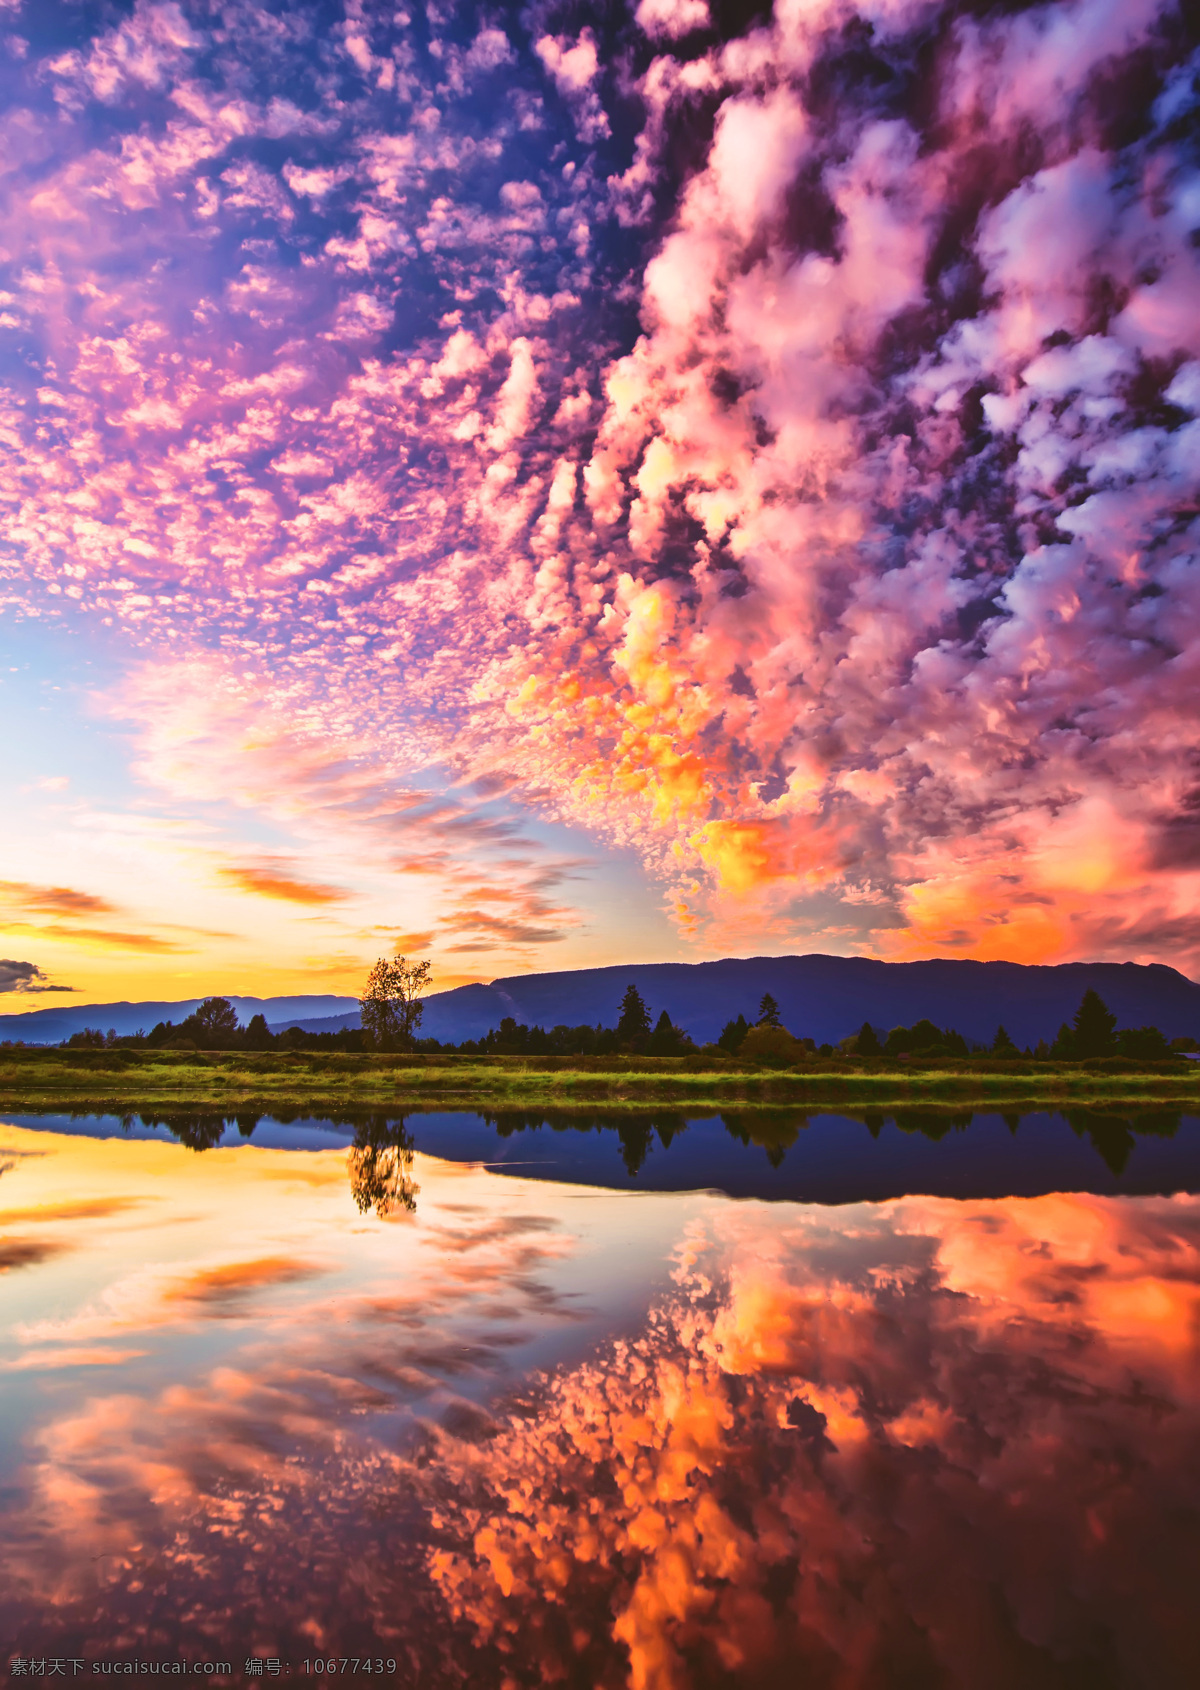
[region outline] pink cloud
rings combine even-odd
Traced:
[[[707,0],[640,0],[635,15],[637,23],[651,37],[677,37],[708,26],[711,20]]]

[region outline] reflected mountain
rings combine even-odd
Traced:
[[[786,1108],[747,1108],[700,1116],[674,1111],[500,1111],[481,1116],[503,1142],[525,1135],[547,1175],[610,1184],[639,1184],[656,1190],[711,1187],[739,1195],[837,1202],[878,1198],[918,1190],[961,1196],[1056,1189],[1193,1189],[1200,1181],[1200,1147],[1189,1133],[1178,1157],[1137,1158],[1151,1185],[1128,1181],[1134,1149],[1148,1141],[1177,1139],[1186,1117],[1179,1110],[1161,1109],[1123,1113],[1087,1108],[996,1113],[960,1106],[922,1105],[840,1113]],[[447,1127],[466,1116],[413,1116],[419,1149],[454,1157],[462,1134]],[[592,1135],[616,1137],[615,1156],[585,1142]],[[512,1164],[524,1174],[540,1171],[523,1155]],[[1072,1154],[1071,1135],[1090,1149],[1084,1158]],[[482,1159],[493,1161],[476,1133],[469,1136]],[[729,1141],[763,1157],[736,1156]],[[857,1129],[864,1126],[876,1149],[864,1142]],[[824,1190],[831,1176],[837,1189]],[[507,1157],[491,1163],[503,1169]]]
[[[482,1164],[498,1172],[581,1185],[656,1191],[717,1190],[736,1197],[827,1203],[874,1201],[916,1193],[962,1197],[998,1197],[1068,1190],[1134,1195],[1200,1190],[1200,1117],[1169,1108],[1035,1107],[1003,1113],[927,1104],[832,1112],[786,1106],[737,1108],[705,1113],[659,1108],[378,1111],[314,1103],[307,1108],[251,1101],[227,1110],[148,1107],[118,1116],[74,1110],[69,1116],[48,1108],[8,1115],[10,1119],[93,1136],[170,1136],[196,1153],[235,1147],[348,1149],[351,1190],[360,1212],[388,1217],[415,1210],[414,1155],[419,1152],[453,1162]]]

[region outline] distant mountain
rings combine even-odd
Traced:
[[[0,1015],[0,1039],[22,1040],[27,1043],[55,1044],[86,1027],[115,1030],[120,1036],[136,1033],[139,1028],[148,1032],[158,1021],[180,1022],[204,1001],[203,996],[185,1000],[129,1002],[76,1005],[37,1010],[16,1014]],[[244,1025],[256,1013],[262,1013],[269,1023],[288,1024],[299,1018],[328,1017],[353,1013],[353,1024],[357,1025],[357,998],[328,994],[303,994],[264,998],[240,996],[228,996]]]
[[[448,1043],[481,1036],[507,1016],[529,1025],[615,1024],[625,986],[635,983],[656,1018],[663,1008],[700,1043],[717,1037],[725,1022],[741,1013],[753,1020],[764,991],[777,998],[784,1024],[797,1034],[834,1043],[868,1020],[879,1029],[910,1024],[924,1016],[971,1039],[990,1042],[1000,1022],[1020,1046],[1053,1038],[1062,1022],[1071,1020],[1086,989],[1097,990],[1124,1026],[1157,1025],[1169,1036],[1200,1035],[1200,985],[1165,965],[1082,963],[1042,966],[960,960],[887,963],[871,959],[812,955],[723,960],[696,964],[644,964],[506,977],[428,997],[420,1033]],[[0,1017],[0,1037],[54,1044],[86,1025],[128,1033],[166,1018],[178,1022],[203,1000],[191,999],[173,1003],[129,1003],[58,1008]],[[244,1022],[261,1011],[274,1031],[293,1025],[318,1032],[359,1025],[356,998],[311,995],[286,998],[230,998]]]
[[[1200,1034],[1200,986],[1169,966],[1125,963],[1076,963],[1048,966],[950,959],[900,963],[819,954],[630,966],[509,977],[430,996],[421,1027],[422,1034],[448,1041],[480,1036],[507,1014],[529,1025],[616,1023],[625,986],[635,983],[656,1019],[663,1008],[700,1043],[717,1037],[726,1021],[742,1013],[754,1020],[762,994],[769,991],[779,1003],[783,1022],[795,1034],[833,1043],[858,1029],[864,1020],[885,1029],[927,1017],[940,1026],[952,1026],[969,1039],[990,1042],[1000,1022],[1020,1046],[1053,1039],[1061,1023],[1073,1018],[1085,989],[1096,989],[1117,1016],[1119,1025],[1158,1025],[1169,1037]]]
[[[656,1017],[663,1008],[700,1043],[717,1037],[725,1022],[741,1013],[754,1020],[762,994],[769,991],[780,1004],[783,1021],[794,1033],[834,1043],[869,1020],[879,1029],[911,1024],[923,1016],[989,1044],[1000,1022],[1021,1046],[1053,1038],[1062,1022],[1072,1020],[1085,989],[1097,989],[1123,1025],[1157,1025],[1169,1036],[1200,1035],[1200,985],[1164,965],[1085,963],[1044,966],[958,960],[888,963],[868,959],[814,956],[731,959],[699,964],[646,964],[509,977],[428,997],[420,1032],[448,1043],[481,1036],[507,1015],[524,1024],[615,1025],[624,988],[634,982]],[[357,1013],[293,1023],[315,1032],[359,1025]]]

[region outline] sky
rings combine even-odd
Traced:
[[[544,968],[769,952],[1156,961],[1200,971],[1200,146],[1200,32],[1191,9],[1151,0],[1035,5],[888,0],[778,0],[773,8],[690,0],[514,7],[335,0],[0,0],[0,780],[0,1007],[217,992],[357,991],[378,954],[430,956],[436,987]]]

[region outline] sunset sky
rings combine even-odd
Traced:
[[[500,6],[392,0],[0,0],[0,941],[0,1009],[91,999],[359,989],[371,960],[394,949],[433,958],[437,988],[532,969],[768,952],[1159,961],[1200,972],[1200,35],[1193,8],[1144,0],[1047,5],[831,0]]]

